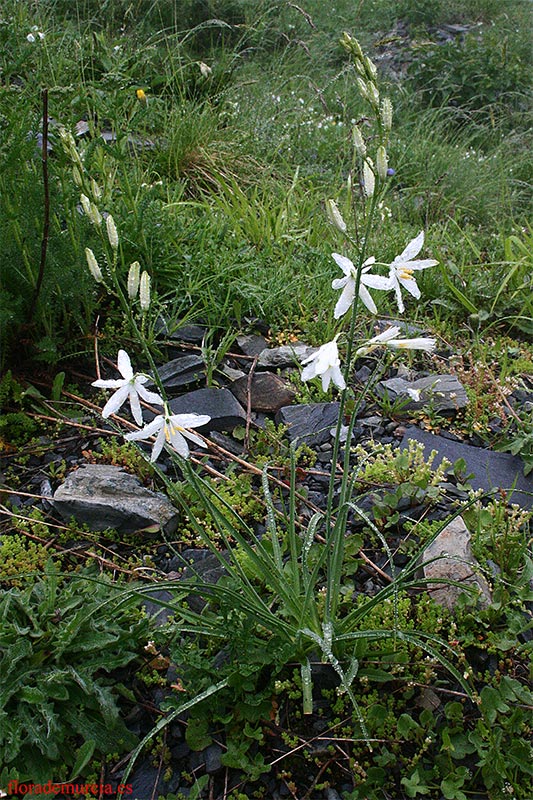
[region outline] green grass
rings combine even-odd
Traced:
[[[233,0],[207,2],[110,4],[46,2],[37,8],[7,2],[0,27],[3,54],[1,62],[0,124],[6,133],[0,152],[2,241],[0,279],[3,361],[24,326],[38,271],[43,209],[41,166],[33,137],[40,128],[40,86],[49,88],[50,116],[71,130],[80,119],[88,120],[93,137],[78,143],[86,169],[106,190],[104,206],[121,225],[124,270],[136,258],[149,270],[159,295],[181,314],[227,325],[249,313],[264,317],[273,328],[299,324],[311,335],[326,290],[307,288],[335,275],[327,255],[338,246],[324,221],[323,202],[328,196],[342,198],[351,162],[350,127],[366,113],[338,39],[343,27],[356,33],[374,58],[386,47],[386,34],[400,18],[411,35],[402,46],[410,79],[390,84],[396,121],[388,159],[396,171],[384,204],[388,209],[376,241],[383,259],[394,255],[395,245],[423,226],[429,246],[452,267],[453,279],[472,303],[490,314],[501,313],[503,331],[525,317],[522,328],[529,329],[530,303],[519,296],[530,254],[519,253],[520,267],[503,246],[515,233],[527,249],[531,238],[520,234],[530,211],[531,158],[527,144],[527,10],[522,2],[508,3],[504,14],[494,2],[444,3],[338,2],[333,16],[322,4],[255,3]],[[50,137],[54,150],[50,160],[52,225],[44,284],[28,338],[28,354],[53,361],[80,350],[99,307],[99,295],[73,276],[84,271],[84,246],[95,247],[94,234],[75,210],[78,192],[52,126]],[[424,275],[424,287],[452,324],[461,324],[471,309],[437,279]],[[476,38],[464,50],[430,46],[437,22],[469,24]],[[475,285],[477,258],[470,258],[472,239],[485,265],[481,295]],[[435,61],[435,77],[424,83],[423,58]],[[222,286],[215,315],[210,281]],[[105,143],[97,137],[101,130],[114,131],[116,143]],[[25,38],[35,25],[46,37],[31,43]],[[503,293],[500,284],[507,268],[514,274]],[[135,97],[139,87],[146,91],[146,104]],[[149,149],[134,143],[150,140]]]

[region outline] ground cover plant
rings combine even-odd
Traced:
[[[11,781],[110,781],[113,789],[150,771],[150,790],[134,782],[139,797],[304,798],[488,797],[531,797],[531,586],[530,515],[499,497],[472,492],[462,463],[438,465],[414,444],[399,452],[394,445],[406,419],[476,445],[523,456],[525,475],[531,470],[531,274],[528,11],[524,3],[446,3],[338,2],[334,14],[320,3],[187,2],[5,4],[0,21],[0,178],[1,508],[4,519],[0,540],[2,713],[9,723],[0,741],[0,789]],[[289,442],[284,427],[251,425],[250,406],[230,441],[201,434],[212,418],[193,407],[176,410],[164,371],[184,327],[204,332],[187,357],[200,355],[202,380],[210,387],[227,386],[240,333],[262,332],[273,345],[306,341],[316,349],[292,360],[290,379],[300,401],[340,401],[329,451]],[[126,534],[59,520],[49,497],[74,465],[118,464],[170,498],[180,514],[178,529],[169,535],[156,525]],[[452,518],[464,518],[480,568],[492,585],[489,605],[466,591],[451,610],[433,602],[434,583],[420,573],[421,554]],[[464,385],[468,405],[447,417],[434,394],[415,411],[422,389],[397,402],[379,390],[380,378],[443,367]],[[392,426],[388,443],[358,430],[371,411]],[[147,602],[171,616],[162,626],[142,615]],[[247,354],[249,395],[257,357]],[[241,456],[227,451],[243,440]]]

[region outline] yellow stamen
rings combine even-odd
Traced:
[[[411,279],[413,274],[413,270],[408,268],[404,267],[400,268],[398,272],[399,278],[409,280],[407,279]]]

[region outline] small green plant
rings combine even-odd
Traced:
[[[58,770],[63,771],[65,780],[78,760],[76,754],[80,747],[86,758],[76,774],[86,765],[94,753],[104,754],[132,748],[135,741],[120,715],[118,697],[121,687],[111,678],[113,671],[132,662],[143,647],[149,635],[148,621],[133,610],[139,603],[134,597],[117,605],[112,585],[99,579],[94,573],[82,573],[66,581],[58,578],[50,561],[41,580],[21,588],[13,587],[0,596],[0,616],[2,623],[0,634],[0,711],[3,721],[0,736],[0,760],[13,777],[42,782],[60,777]]]

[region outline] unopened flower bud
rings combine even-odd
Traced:
[[[150,276],[146,270],[141,273],[140,282],[139,296],[141,309],[144,311],[147,311],[150,305],[151,294],[150,291]]]
[[[90,218],[92,223],[97,226],[101,225],[102,217],[95,203],[91,202],[90,205]]]
[[[367,197],[371,197],[374,193],[375,185],[375,177],[373,169],[373,165],[371,160],[367,158],[364,162],[363,167],[363,189],[364,193]]]
[[[86,195],[82,193],[80,197],[80,201],[85,215],[91,219],[91,202]]]
[[[83,183],[83,181],[81,173],[77,165],[74,165],[72,169],[73,179],[74,183],[80,188],[82,187]]]
[[[199,64],[199,68],[201,73],[204,78],[208,78],[211,74],[212,72],[212,68],[204,62],[200,61]]]
[[[356,81],[361,95],[364,99],[369,100],[369,95],[367,86],[367,82],[362,78],[360,76],[356,76]]]
[[[388,164],[388,160],[386,150],[384,146],[380,146],[377,151],[376,158],[376,170],[379,177],[382,181],[386,180],[387,176]]]
[[[377,76],[377,69],[375,65],[367,55],[364,59],[364,63],[368,73],[371,77],[374,80]]]
[[[136,296],[139,288],[140,276],[140,265],[138,261],[136,261],[131,264],[128,275],[127,286],[128,297],[133,300]]]
[[[354,126],[353,131],[353,144],[357,154],[362,158],[364,158],[366,154],[366,146],[362,135],[360,130],[358,126]]]
[[[106,226],[108,238],[110,244],[113,250],[118,250],[119,240],[117,229],[113,218],[111,214],[109,214],[106,219]]]
[[[376,106],[380,105],[379,104],[379,93],[378,89],[376,85],[373,81],[368,81],[368,100]]]
[[[101,283],[103,280],[103,276],[100,268],[92,250],[89,248],[85,248],[86,259],[90,271],[92,275],[96,282]]]
[[[102,191],[97,182],[93,179],[91,179],[91,192],[94,200],[96,201],[100,199],[102,195]]]
[[[382,99],[381,108],[381,119],[383,126],[385,130],[390,131],[392,127],[392,123],[393,109],[392,104],[390,98],[386,97]]]
[[[326,211],[329,222],[337,228],[340,232],[345,233],[347,229],[347,227],[337,206],[333,199],[326,200]]]

